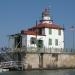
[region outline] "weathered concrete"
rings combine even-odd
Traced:
[[[28,68],[26,69],[35,68],[39,68],[39,55],[37,54],[26,54],[23,60],[25,68],[25,69]]]
[[[54,53],[50,54],[52,53],[48,54],[43,53],[41,54],[36,54],[32,53],[32,54],[27,53],[23,59],[24,68],[27,69],[37,69],[42,68],[43,70],[43,68],[47,69],[56,68],[75,68],[75,54],[65,54],[67,53],[63,54],[58,53]]]
[[[58,58],[58,59],[57,63],[58,67],[75,67],[75,53],[74,55],[70,54],[69,55],[67,54],[62,54],[60,55],[59,53]]]

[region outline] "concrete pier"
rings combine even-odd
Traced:
[[[52,49],[54,50],[49,49],[45,50],[47,49],[37,50],[31,51],[33,50],[26,51],[26,49],[20,49],[14,50],[16,49],[12,50],[10,50],[12,49],[8,50],[8,52],[7,56],[8,54],[10,58],[12,56],[13,61],[11,62],[8,60],[6,63],[5,61],[3,65],[3,62],[1,62],[2,64],[1,64],[3,68],[13,69],[24,70],[40,69],[58,69],[63,68],[61,69],[68,68],[75,68],[75,52],[71,51],[65,51],[61,49],[62,50],[56,49]]]
[[[31,53],[27,53],[25,56],[25,58],[23,58],[23,63],[24,69],[53,69],[58,68],[56,69],[61,68],[75,68],[75,54],[69,53],[70,54],[66,53],[65,54],[63,53],[52,53],[48,54],[44,53],[37,54]]]

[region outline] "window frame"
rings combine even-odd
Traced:
[[[52,40],[53,39],[49,38],[49,45],[52,45]]]
[[[58,46],[58,39],[55,39],[55,46]]]

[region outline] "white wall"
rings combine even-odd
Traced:
[[[44,32],[43,30],[43,35],[45,33],[46,36],[37,36],[37,40],[41,39],[42,41],[43,39],[43,43],[44,47],[49,48],[64,48],[64,33],[62,29],[61,31],[61,35],[58,35],[58,30],[56,29],[52,29],[52,34],[49,34],[49,29],[47,28],[43,29],[46,31]],[[31,37],[35,37],[36,39],[36,36],[34,35],[27,35],[27,47],[36,47],[36,44],[31,44],[30,41]],[[58,39],[58,46],[55,45],[55,39]],[[52,45],[49,45],[49,39],[52,39]]]
[[[46,47],[57,48],[64,48],[64,33],[62,29],[61,31],[61,35],[58,35],[58,30],[56,29],[52,29],[52,34],[49,34],[49,29],[47,28],[45,28],[45,34],[46,36],[45,41],[45,45]],[[52,39],[52,45],[49,45],[48,40],[49,42],[49,38]],[[55,46],[55,39],[58,39],[58,46]]]
[[[35,37],[36,39],[36,36],[34,35],[27,35],[27,47],[36,47],[36,44],[31,44],[30,41],[31,37]],[[37,40],[43,40],[43,42],[45,40],[45,36],[37,36]],[[44,42],[44,43],[45,43],[46,42]]]
[[[65,31],[61,30],[61,35],[58,35],[58,30],[56,29],[52,29],[52,34],[49,34],[49,30],[50,29],[47,28],[43,29],[42,34],[46,36],[39,36],[38,34],[37,39],[38,40],[43,40],[43,44],[45,48],[64,48],[64,32]],[[36,35],[22,35],[22,47],[26,47],[24,46],[29,47],[36,47],[36,44],[31,44],[30,41],[31,37],[35,37],[36,39]],[[14,39],[13,37],[10,41],[11,45],[9,46],[12,48],[14,48]],[[58,39],[58,46],[55,46],[55,39]],[[52,45],[49,45],[49,39],[52,39]]]

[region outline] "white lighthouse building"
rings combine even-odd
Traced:
[[[35,23],[37,24],[33,27],[26,30],[22,30],[21,33],[13,35],[11,35],[12,38],[10,40],[11,44],[10,47],[13,48],[24,48],[28,49],[31,48],[29,49],[33,48],[37,48],[42,49],[42,48],[49,49],[63,49],[64,47],[64,28],[61,26],[57,24],[55,24],[51,18],[51,14],[50,16],[48,9],[45,9],[42,13],[42,19],[38,22],[40,23]]]

